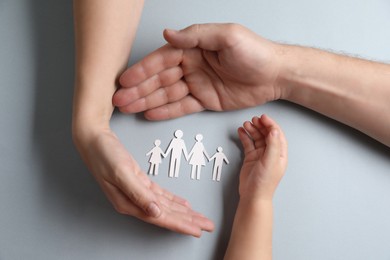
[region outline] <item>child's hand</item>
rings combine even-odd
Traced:
[[[240,174],[240,182],[239,189],[240,199],[272,200],[274,192],[282,177],[285,171],[287,163],[287,143],[283,133],[278,125],[272,119],[263,114],[260,118],[254,117],[251,122],[247,121],[238,130],[239,137],[243,145],[245,156],[243,165]]]

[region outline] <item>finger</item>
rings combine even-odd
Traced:
[[[125,106],[119,108],[120,111],[126,113],[137,113],[143,111],[149,110],[167,104],[178,101],[182,99],[188,95],[189,91],[187,85],[183,80],[179,80],[179,81],[170,86],[165,87],[161,87],[156,90],[150,94],[135,101]]]
[[[240,139],[244,149],[244,154],[250,153],[249,152],[254,150],[255,148],[253,141],[248,135],[244,128],[243,127],[239,127],[241,128],[238,128],[238,132],[239,138]]]
[[[142,209],[134,205],[126,195],[122,191],[112,184],[106,181],[100,181],[98,180],[99,183],[104,192],[117,212],[124,214],[136,213],[139,215],[143,214],[146,216]]]
[[[189,202],[183,198],[179,197],[180,196],[175,195],[167,190],[166,189],[162,189],[159,185],[153,182],[151,183],[150,189],[155,193],[166,198],[167,199],[185,206],[189,208],[191,208],[191,206]]]
[[[177,48],[193,48],[198,47],[206,50],[215,51],[221,50],[225,48],[229,48],[237,43],[240,37],[237,37],[239,33],[243,30],[242,26],[235,24],[195,24],[179,31],[172,30],[168,29],[164,30],[164,38],[173,46]]]
[[[183,77],[183,73],[180,67],[176,66],[176,67],[169,68],[154,75],[148,78],[136,86],[123,88],[119,89],[113,96],[113,103],[115,106],[122,107],[127,105],[131,103],[152,93],[160,88],[165,86],[169,86],[179,81]]]
[[[252,120],[252,122],[256,129],[260,132],[263,137],[267,136],[268,132],[268,131],[267,127],[264,126],[260,118],[258,117],[253,117]]]
[[[264,126],[268,128],[269,132],[266,138],[266,145],[267,143],[266,149],[264,153],[264,157],[265,161],[271,164],[275,163],[280,157],[281,155],[281,141],[280,134],[281,136],[281,131],[278,125],[269,117],[265,115],[262,115],[260,119]]]
[[[243,126],[248,133],[249,135],[253,140],[253,142],[255,142],[263,138],[262,135],[252,123],[248,121],[244,122]]]
[[[164,196],[159,196],[159,202],[163,209],[163,212],[160,219],[156,223],[164,226],[174,231],[186,234],[190,234],[198,237],[201,235],[201,231],[206,231],[210,232],[214,230],[214,225],[212,221],[205,217],[201,214],[196,212],[188,207],[181,204],[173,200],[169,200]],[[156,219],[149,219],[152,221],[156,221]]]
[[[139,84],[150,77],[163,71],[169,68],[176,67],[181,63],[183,55],[183,50],[174,48],[170,45],[166,45],[151,53],[144,58],[140,61],[129,68],[119,77],[119,82],[122,87],[131,87]]]
[[[164,213],[158,221],[148,218],[144,220],[153,224],[162,226],[171,230],[178,233],[189,235],[196,237],[200,237],[203,230],[208,231],[210,230],[202,229],[201,226],[204,227],[211,225],[205,223],[211,220],[205,221],[194,217],[181,214],[180,213],[172,212],[166,214]]]
[[[200,214],[189,209],[186,212],[174,210],[177,207],[169,208],[162,206],[162,214],[157,218],[151,217],[147,215],[138,207],[119,189],[110,183],[106,182],[102,187],[108,197],[118,212],[124,214],[134,216],[146,222],[166,228],[176,232],[197,237],[200,237],[202,231],[212,232],[214,228],[213,222]]]
[[[149,110],[144,113],[145,117],[149,120],[162,120],[171,119],[183,116],[189,114],[199,112],[205,110],[205,109],[201,103],[191,95],[188,95],[182,99],[175,102],[171,103]]]
[[[145,183],[136,175],[144,173],[133,173],[127,170],[125,174],[118,174],[116,178],[117,183],[116,184],[119,189],[137,206],[140,208],[149,216],[157,218],[161,215],[161,209],[157,202],[155,194],[145,185]]]
[[[253,117],[252,120],[252,124],[257,131],[257,133],[258,133],[254,139],[255,148],[258,149],[256,148],[264,147],[265,145],[265,137],[267,136],[268,132],[268,131],[265,126],[261,123],[261,121],[259,117]]]
[[[198,226],[200,227],[202,231],[212,232],[215,228],[215,226],[213,222],[209,219],[200,214],[199,214],[195,212],[194,216],[193,214],[192,223],[193,225]]]
[[[260,120],[261,124],[265,126],[266,127],[262,130],[267,132],[269,131],[265,128],[270,128],[275,127],[279,130],[281,143],[282,145],[283,151],[284,149],[283,153],[286,153],[287,156],[287,141],[283,132],[281,128],[273,119],[268,116],[264,114],[264,115],[261,116]]]
[[[277,162],[280,157],[281,151],[280,134],[279,129],[275,128],[272,128],[266,138],[266,143],[267,145],[264,154],[264,158],[265,162],[271,165],[272,165]]]
[[[260,117],[261,125],[262,123],[265,127],[270,128],[280,128],[278,124],[271,118],[268,115],[264,114]]]

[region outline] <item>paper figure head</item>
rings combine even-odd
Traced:
[[[174,134],[175,137],[180,139],[183,135],[183,132],[180,130],[176,130]]]
[[[222,152],[223,150],[223,148],[222,147],[218,147],[217,150],[218,152]]]
[[[201,134],[197,134],[195,138],[195,140],[199,142],[200,141],[202,141],[203,137],[203,135]]]
[[[156,147],[157,145],[157,147],[160,146],[161,142],[159,139],[158,139],[156,139],[154,143]]]

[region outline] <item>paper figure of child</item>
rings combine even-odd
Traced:
[[[157,139],[154,141],[155,147],[150,150],[146,155],[147,156],[149,156],[150,154],[149,163],[150,163],[149,174],[158,175],[159,164],[160,164],[162,160],[162,156],[165,157],[166,157],[164,153],[160,147],[161,141]]]
[[[214,161],[213,172],[212,177],[213,181],[220,181],[221,177],[222,167],[224,161],[227,164],[229,164],[229,162],[223,151],[222,147],[218,147],[217,149],[217,153],[216,153],[210,158],[210,162],[212,160],[216,160]]]
[[[188,155],[186,147],[183,139],[181,139],[184,133],[180,130],[176,130],[174,134],[174,137],[171,141],[165,153],[164,157],[168,156],[169,153],[171,153],[169,172],[169,177],[176,177],[176,179],[179,175],[179,171],[181,159],[181,154],[183,153],[185,157],[185,158],[188,162]]]
[[[197,134],[195,138],[196,142],[193,147],[188,157],[190,159],[189,164],[193,165],[192,166],[191,175],[191,179],[195,179],[195,172],[196,174],[196,179],[199,180],[200,178],[201,166],[205,166],[205,161],[204,157],[206,156],[207,159],[210,160],[202,142],[203,136],[202,134]]]

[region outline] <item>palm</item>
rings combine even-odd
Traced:
[[[235,43],[215,51],[211,51],[196,47],[180,49],[175,48],[168,44],[155,51],[127,70],[121,77],[120,82],[122,86],[114,96],[113,102],[122,112],[133,113],[145,111],[146,118],[159,120],[177,117],[207,109],[216,111],[233,110],[259,105],[279,98],[280,94],[277,90],[276,83],[279,65],[275,55],[274,45],[260,37],[246,34],[246,40],[239,40]],[[250,46],[261,46],[254,51]]]
[[[213,52],[205,52],[199,48],[188,49],[184,51],[181,65],[185,81],[191,94],[202,103],[205,109],[213,110],[217,111],[238,109],[258,105],[274,99],[273,85],[275,80],[274,77],[273,69],[266,66],[268,57],[261,57],[263,62],[257,62],[253,61],[253,55],[249,55],[245,49],[240,46],[236,46],[228,51]],[[241,57],[233,59],[232,56]],[[260,56],[255,58],[259,60]],[[259,68],[264,67],[261,71]]]
[[[241,169],[240,176],[240,181],[239,192],[241,197],[247,194],[253,194],[256,189],[257,189],[257,185],[263,177],[262,173],[265,169],[264,163],[262,159],[265,151],[265,144],[263,139],[262,141],[263,145],[256,147],[256,148],[245,153],[245,158]]]
[[[147,177],[130,154],[126,150],[116,137],[111,131],[100,135],[90,148],[85,159],[96,179],[111,202],[117,210],[121,213],[137,217],[142,220],[177,232],[196,236],[200,236],[202,230],[212,231],[213,227],[212,222],[198,213],[192,210],[185,200],[163,189]],[[158,218],[148,216],[140,207],[139,202],[146,197],[150,198],[153,197],[161,209],[161,214]]]

